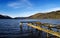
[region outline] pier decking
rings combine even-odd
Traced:
[[[23,22],[20,23],[27,23],[27,25],[40,31],[43,31],[49,34],[51,34],[60,38],[60,32],[56,32],[52,30],[47,29],[40,27],[42,26],[40,22],[39,21],[36,25],[32,24],[37,22],[35,21],[31,22],[33,21],[28,22],[30,21],[25,22],[27,21]],[[47,26],[49,29],[50,27],[53,28],[53,26]],[[39,23],[40,23],[40,24],[39,25]],[[44,26],[44,25],[43,24],[43,26]],[[45,24],[45,26],[46,26],[46,25]]]

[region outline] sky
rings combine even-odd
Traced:
[[[60,10],[60,0],[0,0],[0,14],[5,15],[7,15],[13,17],[27,17],[37,13],[44,13],[52,11]]]

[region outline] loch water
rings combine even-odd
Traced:
[[[60,19],[0,19],[0,38],[38,38],[42,36],[44,38],[45,38],[45,34],[47,34],[43,32],[39,37],[38,33],[39,35],[39,31],[36,32],[35,29],[30,27],[30,30],[28,30],[28,27],[26,23],[23,24],[23,28],[21,32],[20,26],[20,22],[23,21],[38,21],[42,23],[46,23],[55,24],[60,24]],[[34,32],[34,34],[31,33]],[[32,32],[30,31],[33,30]]]

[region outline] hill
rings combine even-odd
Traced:
[[[13,19],[28,19],[30,17],[16,17]]]
[[[0,15],[0,19],[13,19],[11,17],[3,15]]]
[[[60,19],[60,10],[56,11],[54,11],[46,13],[38,13],[34,15],[30,16],[30,18],[35,19]]]

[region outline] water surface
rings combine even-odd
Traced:
[[[39,19],[41,20],[35,19],[22,19],[24,20],[18,19],[0,19],[0,38],[2,37],[7,38],[27,38],[32,37],[30,35],[32,34],[28,31],[28,27],[27,24],[24,23],[23,26],[23,30],[21,32],[20,26],[20,22],[23,21],[38,21],[42,23],[47,23],[56,24],[60,24],[60,19]],[[36,38],[35,36],[38,36],[36,35],[34,36],[32,36]],[[36,34],[38,34],[37,32]],[[31,30],[31,27],[30,28]]]

